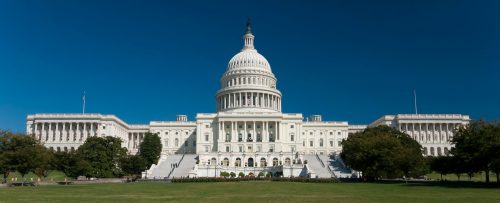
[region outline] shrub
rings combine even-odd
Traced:
[[[237,175],[240,177],[244,177],[246,175],[242,172],[241,172]]]
[[[230,174],[228,172],[222,171],[220,172],[220,176],[226,178],[230,176]]]
[[[236,178],[236,174],[233,172],[231,172],[230,175],[230,177],[234,178],[235,176]]]
[[[264,176],[264,173],[263,172],[259,172],[257,177],[260,178]]]

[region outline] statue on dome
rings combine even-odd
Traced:
[[[251,29],[251,23],[250,18],[247,18],[246,26],[246,30],[245,34],[252,34]]]

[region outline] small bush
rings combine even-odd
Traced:
[[[241,172],[237,175],[240,177],[244,177],[246,175],[242,172]]]

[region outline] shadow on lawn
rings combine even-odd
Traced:
[[[360,183],[364,183],[387,184],[402,184],[402,186],[407,187],[436,187],[459,188],[500,188],[500,183],[494,182],[487,183],[483,182],[463,181],[429,181],[411,180],[407,181],[403,180],[380,180],[376,181],[370,181],[366,182],[362,181],[341,181],[343,182]]]

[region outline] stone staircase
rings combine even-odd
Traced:
[[[329,178],[334,177],[333,173],[331,173],[328,167],[319,156],[320,155],[304,155],[304,159],[307,160],[308,169],[310,170],[309,173],[314,174],[315,174],[315,177],[310,177],[313,178]]]
[[[338,178],[349,178],[352,176],[353,172],[351,169],[346,166],[345,165],[341,158],[337,155],[331,156],[322,155],[318,155],[323,162],[327,164],[330,169],[331,172]]]
[[[181,154],[177,154],[175,155],[171,155],[169,156],[165,159],[160,159],[158,165],[152,165],[150,169],[146,171],[147,176],[145,177],[148,179],[160,179],[169,178],[169,176],[173,173],[174,169],[173,164],[181,162],[183,155]]]
[[[189,173],[193,170],[196,164],[198,155],[192,154],[185,154],[181,159],[177,168],[174,168],[173,172],[170,174],[169,178],[173,178],[188,177]]]

